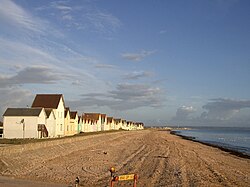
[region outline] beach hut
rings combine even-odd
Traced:
[[[46,114],[44,108],[7,108],[3,115],[3,120],[4,138],[39,138],[48,137],[48,131],[46,125]]]
[[[31,107],[33,108],[42,107],[46,109],[52,109],[55,115],[56,119],[55,135],[61,137],[59,136],[64,136],[65,131],[64,120],[65,103],[62,94],[37,94],[33,102]]]

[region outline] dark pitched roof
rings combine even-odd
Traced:
[[[71,119],[75,119],[77,115],[77,111],[73,111],[71,112],[70,113],[70,117]]]
[[[107,122],[110,123],[113,121],[113,117],[107,117]]]
[[[42,108],[7,108],[7,109],[3,115],[4,116],[39,116],[42,110]]]
[[[95,120],[99,120],[99,115],[101,114],[97,113],[84,113],[84,114],[83,118],[86,119]]]
[[[61,98],[63,98],[63,95],[61,94],[37,94],[32,104],[32,108],[37,107],[51,108],[56,109],[58,106]]]
[[[47,118],[49,117],[53,109],[45,109],[45,111]]]
[[[123,120],[119,119],[114,119],[115,122],[121,122]]]
[[[69,111],[70,113],[70,111],[69,107],[66,107],[65,110],[65,111],[64,115],[65,119],[68,113]]]

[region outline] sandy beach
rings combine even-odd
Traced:
[[[32,146],[28,145],[19,145],[0,147],[0,175],[5,177],[0,178],[0,183],[7,187],[11,186],[6,177],[12,177],[10,181],[14,178],[32,181],[38,181],[49,183],[56,183],[61,186],[72,186],[77,175],[80,179],[80,186],[109,186],[110,175],[109,168],[113,166],[116,168],[116,175],[135,173],[139,175],[137,186],[159,187],[160,186],[250,186],[250,159],[238,157],[222,150],[195,142],[183,139],[175,135],[171,135],[169,131],[149,130],[143,130],[141,131],[122,131],[105,134],[100,134],[73,138],[69,141],[55,140],[52,145],[47,142],[37,143],[33,143]],[[132,181],[120,181],[114,186],[132,186]],[[21,148],[27,146],[32,147],[28,149]],[[13,152],[14,148],[21,151]],[[39,186],[34,182],[32,186]]]

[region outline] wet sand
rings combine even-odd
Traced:
[[[145,187],[162,186],[250,186],[250,159],[240,157],[221,150],[217,148],[190,141],[171,134],[167,131],[147,130],[142,131],[120,132],[87,136],[82,139],[78,139],[70,143],[60,144],[9,155],[2,153],[0,148],[0,175],[5,176],[14,177],[20,179],[50,182],[72,186],[76,176],[79,176],[81,186],[109,186],[110,174],[108,170],[112,165],[117,170],[116,175],[135,173],[139,175],[137,186]],[[132,182],[128,181],[121,181],[114,186],[132,186]]]

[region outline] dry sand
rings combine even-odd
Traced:
[[[250,159],[242,158],[209,146],[183,139],[182,138],[171,134],[167,131],[147,130],[142,131],[120,132],[87,136],[80,140],[70,143],[61,144],[54,146],[27,151],[21,153],[8,155],[2,155],[0,159],[0,175],[5,176],[9,176],[21,179],[29,180],[44,181],[54,183],[64,184],[68,186],[72,185],[76,176],[80,176],[80,186],[109,186],[110,174],[108,170],[113,165],[117,170],[116,175],[134,173],[139,175],[137,186],[143,187],[164,186],[250,186]],[[114,186],[132,186],[132,182],[128,181],[119,181]],[[3,183],[0,176],[0,185],[8,186],[8,182]],[[36,186],[35,182],[32,186]]]

